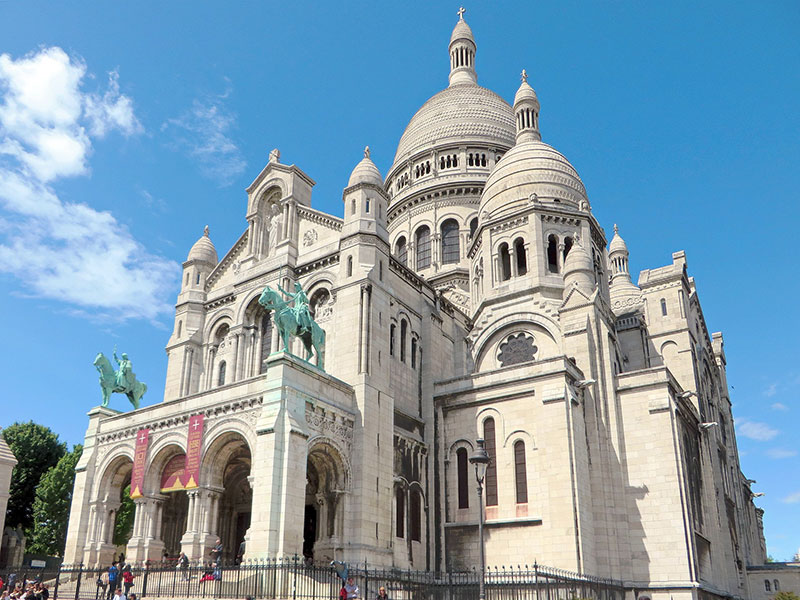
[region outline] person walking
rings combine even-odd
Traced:
[[[132,573],[130,564],[126,564],[122,572],[122,577],[124,589],[124,593],[126,597],[130,594],[130,590],[133,586],[134,579],[134,575]]]
[[[96,589],[95,600],[105,600],[107,596],[108,579],[108,575],[107,571],[102,571],[98,573],[96,581]]]
[[[386,589],[384,586],[380,586],[378,593],[376,597],[376,600],[389,600],[389,598],[387,594]]]
[[[182,579],[188,582],[189,578],[189,574],[188,570],[189,564],[189,560],[185,553],[181,552],[177,562],[176,568],[182,573]]]
[[[108,587],[107,600],[111,600],[117,588],[117,584],[119,577],[119,571],[114,561],[109,568],[107,573]]]

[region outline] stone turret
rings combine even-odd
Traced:
[[[588,296],[594,291],[595,284],[593,266],[591,257],[581,243],[580,238],[576,236],[564,264],[564,297],[566,298],[573,286]]]

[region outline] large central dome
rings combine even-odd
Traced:
[[[449,87],[433,96],[418,110],[409,123],[400,139],[394,161],[395,165],[419,152],[442,144],[466,140],[504,147],[514,146],[515,134],[515,125],[512,107],[502,98],[493,92],[474,83],[461,83]]]

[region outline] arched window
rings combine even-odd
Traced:
[[[394,356],[395,350],[394,352],[395,344],[396,330],[396,326],[393,322],[390,326],[390,341],[389,339],[390,346],[389,350],[390,356]]]
[[[395,254],[399,262],[405,266],[407,266],[408,253],[407,246],[406,238],[404,236],[400,236],[396,242],[395,249]]]
[[[490,417],[484,421],[484,434],[485,448],[490,460],[486,470],[485,477],[486,506],[496,506],[498,503],[498,483],[496,466],[497,462],[495,438],[495,424],[494,419]]]
[[[219,365],[218,380],[218,386],[222,386],[225,385],[226,371],[226,361],[221,361]]]
[[[418,270],[426,268],[431,265],[431,247],[430,230],[428,226],[421,226],[416,233],[416,267]]]
[[[453,219],[448,219],[441,225],[441,251],[443,264],[458,263],[460,258],[459,239],[459,224]]]
[[[355,215],[356,211],[356,201],[357,200],[353,199],[351,201],[351,215]]]
[[[412,337],[411,342],[411,366],[412,368],[416,368],[417,342],[416,338]]]
[[[566,237],[564,241],[563,257],[565,260],[567,256],[573,245],[573,239],[570,237]]]
[[[270,312],[268,312],[263,315],[261,322],[261,334],[262,338],[261,349],[261,353],[259,365],[259,374],[266,372],[266,361],[271,352],[273,325]]]
[[[779,580],[775,579],[774,581],[773,579],[773,588],[776,592],[780,591],[780,589]]]
[[[353,270],[353,258],[352,256],[348,256],[347,261],[347,275],[348,277],[352,276]]]
[[[470,236],[473,240],[477,230],[478,224],[478,219],[479,218],[475,217],[470,221]]]
[[[410,494],[409,504],[410,516],[410,536],[412,541],[421,541],[421,508],[421,495],[418,490],[414,489]]]
[[[521,238],[517,238],[514,242],[514,247],[517,270],[517,274],[520,276],[526,275],[527,271],[527,260],[524,240]]]
[[[667,316],[668,313],[667,308],[666,300],[662,298],[660,302],[662,314],[662,316]]]
[[[771,590],[771,585],[770,580],[766,579],[764,581],[764,587],[766,592],[770,592]]]
[[[554,273],[558,273],[558,241],[556,236],[551,234],[548,238],[548,250],[547,248],[548,266],[549,272]]]
[[[199,285],[200,283],[201,274],[198,272],[196,276],[196,285]]]
[[[401,320],[400,339],[400,360],[405,363],[406,357],[407,331],[408,327],[407,320]]]
[[[365,201],[365,211],[366,213],[370,213],[370,201],[371,200],[367,199]]]
[[[527,503],[528,499],[526,469],[525,446],[523,441],[519,440],[514,445],[515,472],[516,494],[516,503]]]
[[[458,495],[458,509],[469,508],[468,462],[467,450],[464,448],[459,448],[456,453],[457,463]]]
[[[396,537],[403,538],[405,537],[405,493],[399,486],[396,490],[396,524],[395,522]]]
[[[182,321],[179,320],[178,322],[177,331],[177,337],[180,337],[182,333]]]
[[[383,281],[383,264],[382,260],[380,261],[379,262],[379,281]]]
[[[188,285],[189,283],[190,274],[188,271],[186,274],[185,281],[185,285]]]
[[[508,244],[504,243],[499,246],[500,272],[501,280],[504,281],[509,280],[511,276],[511,262]]]

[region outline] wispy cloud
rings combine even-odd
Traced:
[[[771,409],[778,411],[788,411],[789,409],[787,406],[779,402],[776,402],[771,405]]]
[[[778,384],[776,383],[772,383],[764,390],[763,394],[768,397],[772,397],[777,393],[778,389]]]
[[[792,504],[796,503],[800,503],[800,491],[797,491],[787,496],[782,499],[782,502]]]
[[[216,181],[222,187],[230,185],[236,177],[242,173],[246,167],[246,163],[240,150],[231,136],[237,122],[235,114],[227,109],[222,101],[231,93],[229,87],[223,95],[202,99],[195,99],[191,107],[176,118],[167,120],[160,129],[173,137],[171,143],[177,148],[188,152],[189,156],[198,162],[202,175]]]
[[[88,68],[82,59],[69,57],[60,47],[47,47],[17,59],[7,54],[0,55],[0,209],[0,271],[14,274],[33,296],[58,300],[95,317],[106,316],[113,319],[144,318],[152,319],[171,310],[165,299],[179,268],[174,263],[149,253],[110,212],[96,210],[86,203],[68,201],[59,197],[53,183],[62,178],[88,174],[93,139],[118,131],[127,136],[141,132],[143,128],[134,113],[132,100],[120,92],[117,72],[110,73],[108,87],[103,93],[83,90]]]
[[[783,459],[790,458],[794,457],[798,455],[798,451],[794,450],[788,449],[773,448],[766,451],[766,455],[771,458],[776,459]]]
[[[742,418],[736,420],[736,428],[740,435],[756,441],[768,441],[776,437],[780,432],[764,423],[749,420],[749,419]]]

